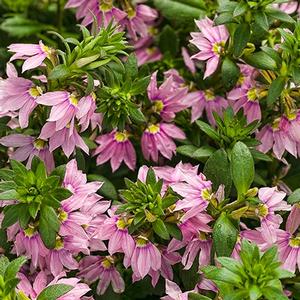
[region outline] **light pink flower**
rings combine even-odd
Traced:
[[[142,279],[148,274],[151,269],[155,271],[159,270],[161,267],[161,254],[157,247],[153,244],[146,238],[142,236],[138,236],[136,240],[136,245],[133,253],[131,259],[131,266],[132,270],[137,277]]]
[[[132,144],[129,139],[129,134],[126,130],[122,132],[114,130],[111,132],[97,137],[95,141],[100,145],[95,149],[94,155],[98,155],[96,162],[97,162],[97,165],[102,164],[110,160],[111,167],[113,172],[117,170],[120,166],[123,160],[131,170],[135,170],[136,160],[136,155],[135,150]]]
[[[166,279],[166,292],[167,296],[162,297],[161,300],[188,300],[188,294],[193,291],[182,292],[180,288],[176,283]]]
[[[233,108],[236,113],[243,107],[244,113],[247,117],[247,122],[250,123],[256,120],[261,120],[261,111],[259,101],[260,97],[259,92],[260,94],[259,88],[256,87],[257,84],[251,79],[247,78],[241,86],[236,88],[229,92],[227,98],[233,102]]]
[[[285,151],[285,150],[297,158],[297,152],[300,148],[300,139],[295,140],[297,133],[294,126],[296,126],[299,121],[298,120],[299,116],[294,122],[296,123],[291,122],[284,116],[274,120],[272,126],[268,125],[264,126],[256,135],[257,139],[262,143],[256,148],[261,152],[265,153],[272,149],[274,154],[276,158],[281,159]]]
[[[86,145],[84,141],[78,133],[74,123],[74,119],[72,119],[70,124],[58,131],[56,131],[56,122],[47,122],[43,127],[40,134],[39,138],[45,140],[49,140],[49,149],[52,153],[56,149],[61,146],[66,156],[69,157],[74,151],[76,146],[82,149],[85,153],[89,154],[89,149],[87,145]]]
[[[91,283],[99,279],[97,287],[97,294],[102,295],[104,294],[111,282],[114,293],[122,293],[125,288],[125,284],[123,279],[120,274],[117,270],[114,265],[114,261],[113,257],[107,256],[108,257],[92,256],[88,256],[81,259],[79,267],[80,271],[77,275],[83,278],[90,283]]]
[[[173,124],[161,123],[156,124],[151,124],[147,127],[142,136],[141,143],[142,151],[144,156],[147,160],[151,159],[156,162],[158,161],[158,154],[161,153],[166,159],[171,159],[173,155],[176,151],[176,145],[172,139],[185,139],[185,135],[183,131]]]
[[[183,110],[189,106],[182,101],[184,95],[185,97],[189,89],[186,87],[179,87],[178,83],[174,80],[175,78],[173,75],[168,77],[158,89],[157,84],[157,72],[154,72],[151,77],[151,80],[147,89],[148,95],[149,100],[153,103],[153,111],[161,116],[162,119],[167,122],[171,122],[175,118],[175,114]]]
[[[141,37],[146,37],[148,34],[148,26],[153,24],[155,20],[158,16],[158,12],[154,9],[148,6],[143,4],[138,4],[135,8],[131,8],[127,10],[128,16],[120,22],[123,25],[125,25],[128,31],[129,35],[133,40],[137,40],[139,35]]]
[[[188,93],[182,101],[187,105],[192,107],[191,123],[195,121],[203,115],[203,111],[205,111],[208,120],[212,126],[216,124],[213,114],[215,111],[218,115],[222,115],[223,110],[228,107],[228,103],[223,97],[214,95],[214,94],[210,89],[205,91],[199,91]]]
[[[189,54],[186,48],[184,47],[182,47],[181,50],[181,52],[185,65],[193,75],[194,74],[196,73],[196,67],[194,61],[191,59]]]
[[[0,80],[0,108],[1,112],[18,112],[19,123],[21,128],[26,128],[28,125],[30,115],[33,111],[37,105],[37,99],[43,94],[42,89],[38,86],[34,85],[30,80],[19,77],[18,76],[14,68],[11,64],[7,64],[7,70],[8,78],[4,80]]]
[[[15,52],[15,54],[11,57],[10,61],[17,60],[15,59],[20,59],[25,60],[25,61],[22,67],[22,72],[25,72],[27,70],[33,69],[41,65],[46,58],[50,58],[53,54],[54,50],[46,46],[40,40],[39,44],[12,44],[7,48],[11,52]]]
[[[224,25],[217,26],[213,26],[213,21],[212,21],[206,17],[206,18],[199,21],[195,21],[198,28],[200,29],[201,33],[197,32],[191,32],[192,40],[189,41],[196,46],[199,50],[201,51],[190,58],[203,61],[207,61],[206,66],[206,70],[204,74],[204,78],[205,78],[213,74],[216,70],[220,61],[220,57],[224,52],[226,42],[229,37],[229,33]]]
[[[54,166],[54,161],[53,154],[49,150],[47,144],[44,140],[40,139],[36,139],[33,137],[20,134],[12,134],[7,136],[0,139],[0,144],[1,144],[7,147],[19,148],[13,152],[10,157],[16,160],[23,161],[27,160],[26,168],[30,168],[33,159],[35,155],[36,156],[43,160],[45,164],[48,171],[49,172],[54,169],[55,165]]]
[[[98,24],[106,27],[109,23],[113,20],[118,23],[128,15],[126,13],[110,4],[106,1],[100,0],[69,0],[65,7],[68,8],[76,8],[76,16],[77,20],[82,19],[82,25],[86,26],[92,23],[94,16],[97,18]]]
[[[284,12],[288,14],[292,14],[296,12],[297,12],[299,16],[299,12],[300,10],[299,6],[299,2],[297,1],[290,1],[286,3],[277,4],[273,4],[274,7],[279,9]]]

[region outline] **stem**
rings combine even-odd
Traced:
[[[61,0],[57,0],[57,28],[60,33],[62,28],[63,22],[63,17],[64,11],[62,5]]]

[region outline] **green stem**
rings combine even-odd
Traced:
[[[61,1],[63,0],[57,0],[57,28],[59,32],[61,32],[63,23],[63,17],[64,11],[62,6],[62,2]]]

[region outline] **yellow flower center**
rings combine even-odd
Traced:
[[[155,47],[150,47],[152,48],[147,48],[146,51],[148,55],[151,55],[155,53],[156,49]]]
[[[148,132],[152,134],[155,134],[160,131],[160,125],[158,124],[154,125],[156,124],[151,124],[151,126],[150,124],[146,130]]]
[[[30,225],[29,226],[28,228],[24,230],[25,236],[30,237],[32,237],[36,231],[36,228],[34,226]]]
[[[34,142],[34,147],[38,150],[44,149],[45,145],[45,141],[41,139],[36,139]]]
[[[290,238],[289,243],[290,246],[294,248],[299,248],[300,246],[300,237],[298,236],[299,237]]]
[[[41,95],[42,95],[43,91],[42,90],[39,86],[36,86],[29,89],[29,91],[30,96],[34,97],[32,98],[36,98]]]
[[[46,53],[48,58],[50,57],[52,53],[52,49],[49,47],[45,45],[42,45],[42,51]]]
[[[201,191],[201,195],[204,200],[209,200],[211,197],[211,191],[208,189],[204,189]]]
[[[136,244],[141,247],[143,247],[147,245],[148,243],[148,239],[145,237],[140,235],[136,240]]]
[[[104,268],[108,269],[114,264],[114,260],[113,257],[109,256],[106,256],[102,262],[101,263]]]
[[[266,217],[267,216],[269,212],[268,207],[264,204],[259,204],[257,208],[257,214],[262,217]]]
[[[258,98],[258,92],[256,88],[254,88],[250,89],[247,93],[247,97],[249,101],[256,101]]]
[[[198,239],[202,241],[203,241],[207,240],[207,236],[206,233],[200,231],[198,235]]]
[[[204,91],[205,96],[205,100],[208,101],[213,101],[215,99],[215,95],[213,91],[209,89]]]
[[[224,41],[220,41],[222,42],[216,43],[214,44],[212,48],[213,52],[218,55],[220,55],[224,53],[225,42]]]
[[[113,4],[111,0],[102,0],[104,1],[100,1],[102,2],[99,6],[100,11],[106,12],[107,11],[111,10],[113,6]]]
[[[290,111],[292,112],[288,112],[290,113],[286,115],[289,121],[295,120],[297,116],[297,112],[294,111]]]
[[[59,212],[58,219],[62,222],[66,221],[68,218],[68,213],[61,209],[59,209]]]
[[[78,102],[77,96],[76,98],[74,95],[70,95],[69,100],[72,105],[77,106]]]
[[[55,245],[55,249],[58,250],[63,248],[64,247],[64,243],[61,237],[57,236]]]
[[[118,142],[124,142],[128,140],[128,136],[129,136],[127,132],[125,131],[121,132],[116,132],[114,136],[114,139]]]
[[[164,107],[164,103],[160,100],[156,100],[155,102],[154,100],[153,107],[154,112],[160,113],[163,109]]]
[[[244,83],[245,79],[244,75],[242,73],[239,77],[238,81],[237,82],[238,85],[242,85]]]
[[[120,229],[125,229],[127,225],[125,221],[123,219],[119,219],[116,223],[117,228]]]
[[[272,126],[273,130],[279,130],[279,128],[280,120],[282,119],[278,118],[274,120]]]

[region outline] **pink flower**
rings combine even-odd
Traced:
[[[286,226],[290,232],[294,233],[299,227],[300,225],[300,204],[298,203],[294,205],[293,206],[289,215],[286,222]]]
[[[298,1],[289,1],[288,3],[274,4],[273,5],[274,7],[279,9],[288,14],[292,14],[296,12],[298,12],[298,15],[300,10]]]
[[[25,61],[22,67],[22,72],[25,72],[27,70],[33,69],[41,65],[46,58],[50,58],[53,54],[54,50],[46,46],[40,40],[39,44],[11,44],[8,48],[10,52],[15,52],[15,54],[11,57],[10,61],[17,60],[15,59],[20,59],[25,60]]]
[[[138,35],[141,37],[146,37],[148,34],[148,26],[153,24],[158,15],[157,11],[144,4],[138,4],[135,9],[130,7],[127,12],[128,12],[128,14],[127,18],[123,19],[121,22],[122,25],[126,25],[129,35],[132,39],[136,40],[138,39]]]
[[[185,139],[185,135],[183,131],[173,124],[161,123],[156,124],[151,124],[147,127],[142,136],[141,144],[142,150],[144,156],[147,160],[151,159],[156,162],[158,161],[158,154],[161,153],[166,159],[171,159],[173,155],[176,151],[176,145],[172,139]]]
[[[196,73],[196,68],[195,64],[192,59],[191,59],[189,54],[186,48],[184,47],[182,47],[181,50],[181,52],[185,65],[193,75],[194,74]]]
[[[137,277],[143,279],[149,272],[152,268],[155,272],[161,268],[161,254],[155,245],[154,245],[146,238],[140,235],[136,240],[136,245],[133,253],[131,259],[131,266],[132,270]]]
[[[182,264],[184,265],[184,269],[189,270],[192,266],[194,261],[198,253],[199,253],[199,267],[207,266],[210,262],[211,251],[212,245],[212,241],[204,232],[200,232],[197,237],[196,237],[189,242],[186,247],[182,259]]]
[[[49,172],[54,169],[55,165],[54,166],[54,161],[53,154],[49,150],[47,145],[45,141],[41,139],[36,139],[33,137],[20,134],[14,134],[6,136],[0,139],[0,144],[1,144],[7,147],[19,148],[11,154],[11,159],[20,160],[18,161],[23,161],[27,160],[26,168],[30,168],[32,160],[35,155],[45,162],[46,167]]]
[[[42,90],[39,86],[35,86],[30,80],[18,77],[16,71],[12,65],[8,64],[7,68],[8,78],[0,81],[0,106],[1,112],[18,112],[19,122],[21,128],[26,128],[28,125],[30,115],[33,111],[37,105],[37,100],[42,94]]]
[[[114,261],[113,257],[107,256],[108,257],[93,256],[89,256],[83,258],[80,262],[79,267],[80,271],[78,275],[86,280],[91,283],[99,279],[97,287],[97,294],[103,295],[107,289],[110,283],[111,283],[114,293],[122,293],[125,288],[125,284],[120,274],[117,270],[114,265]]]
[[[56,128],[56,132],[66,127],[71,121],[79,111],[78,110],[78,99],[74,95],[69,93],[65,91],[57,91],[53,92],[49,92],[44,94],[37,99],[37,103],[52,107],[48,120],[47,121],[51,122],[55,122]]]
[[[113,6],[111,0],[110,2],[102,0],[69,0],[65,7],[68,8],[77,8],[76,15],[76,19],[83,19],[81,23],[85,26],[90,25],[93,21],[93,17],[96,17],[99,25],[103,24],[106,27],[113,19],[118,23],[125,18],[127,14],[121,10]]]
[[[197,32],[191,32],[192,39],[190,42],[196,46],[200,50],[201,51],[190,58],[197,59],[203,61],[207,61],[204,77],[205,78],[213,74],[216,70],[220,61],[220,57],[224,52],[226,42],[229,37],[229,33],[224,25],[217,26],[213,26],[213,21],[212,21],[206,17],[206,18],[196,22],[197,27],[201,30],[201,33]]]
[[[260,96],[260,92],[259,88],[255,87],[256,83],[254,81],[247,78],[241,86],[234,89],[228,93],[228,100],[234,101],[233,108],[235,112],[238,112],[242,107],[247,118],[248,124],[256,120],[261,120],[261,111],[259,102]]]
[[[49,251],[45,246],[41,239],[41,238],[38,232],[36,232],[34,228],[29,227],[25,230],[21,229],[17,235],[15,237],[15,242],[14,249],[16,253],[18,256],[22,255],[26,255],[27,257],[31,259],[32,267],[37,268],[39,264],[40,265],[42,258],[46,257],[48,255]]]
[[[278,225],[282,223],[282,218],[280,215],[276,215],[275,212],[278,211],[287,211],[291,210],[291,206],[286,203],[287,202],[283,200],[287,194],[281,191],[278,191],[276,187],[271,188],[267,187],[264,187],[259,189],[258,197],[261,201],[262,203],[257,206],[256,212],[262,222],[267,222],[274,223]]]
[[[153,111],[161,116],[164,121],[168,122],[172,121],[175,117],[175,113],[183,110],[189,106],[183,103],[182,98],[186,95],[188,91],[188,87],[179,87],[176,81],[174,81],[174,76],[169,76],[159,88],[157,88],[157,72],[152,74],[150,83],[147,90],[149,99],[153,104]]]
[[[180,288],[177,284],[167,279],[166,280],[166,294],[169,296],[165,296],[160,299],[163,300],[188,300],[188,294],[192,291],[188,291],[183,293]]]
[[[120,132],[115,130],[111,132],[97,137],[95,141],[100,145],[95,149],[94,155],[98,155],[97,160],[97,165],[103,164],[109,160],[112,168],[113,172],[117,170],[120,166],[123,160],[131,170],[135,170],[136,160],[136,155],[135,150],[132,144],[129,139],[129,133],[126,131]]]
[[[49,139],[49,149],[52,153],[56,149],[61,146],[66,156],[69,157],[74,151],[76,146],[82,149],[85,153],[89,154],[89,149],[88,147],[78,133],[74,123],[74,119],[72,119],[71,123],[64,128],[56,132],[56,122],[47,122],[43,127],[40,134],[39,138],[45,140]]]
[[[295,127],[299,121],[298,120],[299,116],[293,121],[295,122],[291,122],[284,116],[279,118],[278,118],[273,122],[272,126],[268,125],[264,126],[261,131],[256,134],[257,138],[262,144],[257,147],[258,150],[265,153],[272,149],[274,154],[276,158],[281,159],[285,151],[285,150],[297,158],[297,152],[300,148],[300,139],[295,140],[297,132],[295,131]]]
[[[203,111],[205,110],[207,118],[211,125],[215,125],[216,123],[213,114],[215,111],[218,115],[222,115],[223,109],[227,108],[228,103],[223,97],[214,95],[214,94],[211,90],[199,91],[188,93],[182,101],[187,105],[192,107],[192,111],[191,122],[195,121],[203,115]]]
[[[125,253],[124,263],[125,267],[129,267],[128,266],[135,247],[134,241],[132,237],[128,232],[128,225],[124,219],[117,216],[113,216],[105,220],[98,232],[97,237],[103,240],[108,240],[108,251],[110,255],[112,255],[117,252]]]

